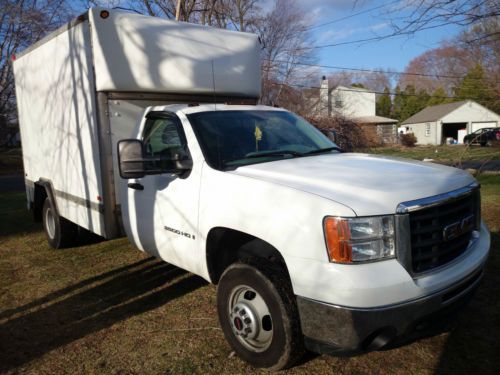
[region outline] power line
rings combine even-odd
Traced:
[[[386,4],[384,4],[374,7],[343,17],[339,18],[317,25],[315,25],[305,28],[305,30],[311,30],[322,27],[328,25],[340,22],[369,12],[391,5],[400,1],[401,0],[396,0]]]
[[[391,75],[406,75],[422,77],[442,78],[451,79],[462,79],[467,78],[475,80],[482,80],[482,78],[469,77],[465,76],[442,75],[438,74],[415,73],[411,72],[391,71],[386,71],[378,69],[351,68],[346,67],[326,65],[307,63],[294,63],[293,64],[302,66],[317,67],[321,68],[343,70],[360,72],[379,73]],[[274,63],[288,63],[287,61],[281,60],[277,60],[263,59],[264,61],[268,61]],[[497,81],[493,83],[498,83]]]
[[[348,41],[329,44],[304,47],[295,48],[298,50],[305,50],[320,49],[340,46],[354,44],[359,44],[367,42],[373,42],[394,37],[399,37],[407,35],[415,34],[415,31],[405,31],[399,30],[401,31],[396,31],[391,34],[381,35],[373,37],[355,40]],[[449,25],[449,22],[443,22],[438,24],[434,24],[426,27],[422,27],[417,31],[420,32],[426,30],[433,29]]]
[[[429,96],[435,98],[445,99],[468,100],[494,101],[500,99],[500,97],[496,96],[492,98],[485,99],[479,98],[462,97],[454,96]],[[414,97],[418,97],[421,95],[417,93],[413,94],[405,93],[385,92],[370,90],[363,89],[370,93],[390,95],[393,96]],[[283,83],[271,82],[272,85],[294,87],[308,89],[322,89],[318,86],[312,86],[296,84],[289,84]],[[354,88],[352,89],[345,88],[339,89],[341,88],[336,88],[335,90],[347,92],[360,92],[360,90]]]

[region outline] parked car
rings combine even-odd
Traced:
[[[486,146],[490,146],[492,141],[500,141],[500,128],[483,128],[478,130],[464,137],[464,144],[468,145],[473,144],[479,144],[483,147]]]

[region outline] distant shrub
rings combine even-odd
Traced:
[[[374,127],[361,126],[349,119],[337,116],[338,117],[319,117],[321,118],[303,116],[312,124],[324,133],[326,134],[330,131],[335,131],[337,135],[337,145],[347,152],[350,152],[362,149],[379,146],[381,143],[380,137],[377,135]]]
[[[412,133],[409,133],[405,134],[400,134],[400,141],[403,146],[410,147],[414,147],[416,144],[417,140],[416,136]]]

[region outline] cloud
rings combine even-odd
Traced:
[[[381,22],[376,24],[363,27],[334,28],[329,30],[323,31],[317,31],[315,34],[318,45],[328,41],[335,41],[344,40],[349,38],[356,34],[360,34],[367,33],[375,34],[375,32],[388,28],[389,24],[385,22]]]
[[[297,4],[304,8],[310,9],[314,9],[319,7],[326,8],[330,10],[343,11],[351,11],[355,10],[360,9],[373,2],[373,0],[360,0],[356,1],[350,0],[296,0]]]
[[[388,27],[390,27],[389,26],[388,22],[383,22],[370,26],[370,30],[373,31],[373,32],[382,30]]]

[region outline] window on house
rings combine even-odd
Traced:
[[[336,100],[335,101],[335,107],[338,108],[342,108],[342,101],[338,99]]]
[[[431,131],[431,127],[430,123],[426,123],[425,132],[425,136],[428,137],[430,136]]]

